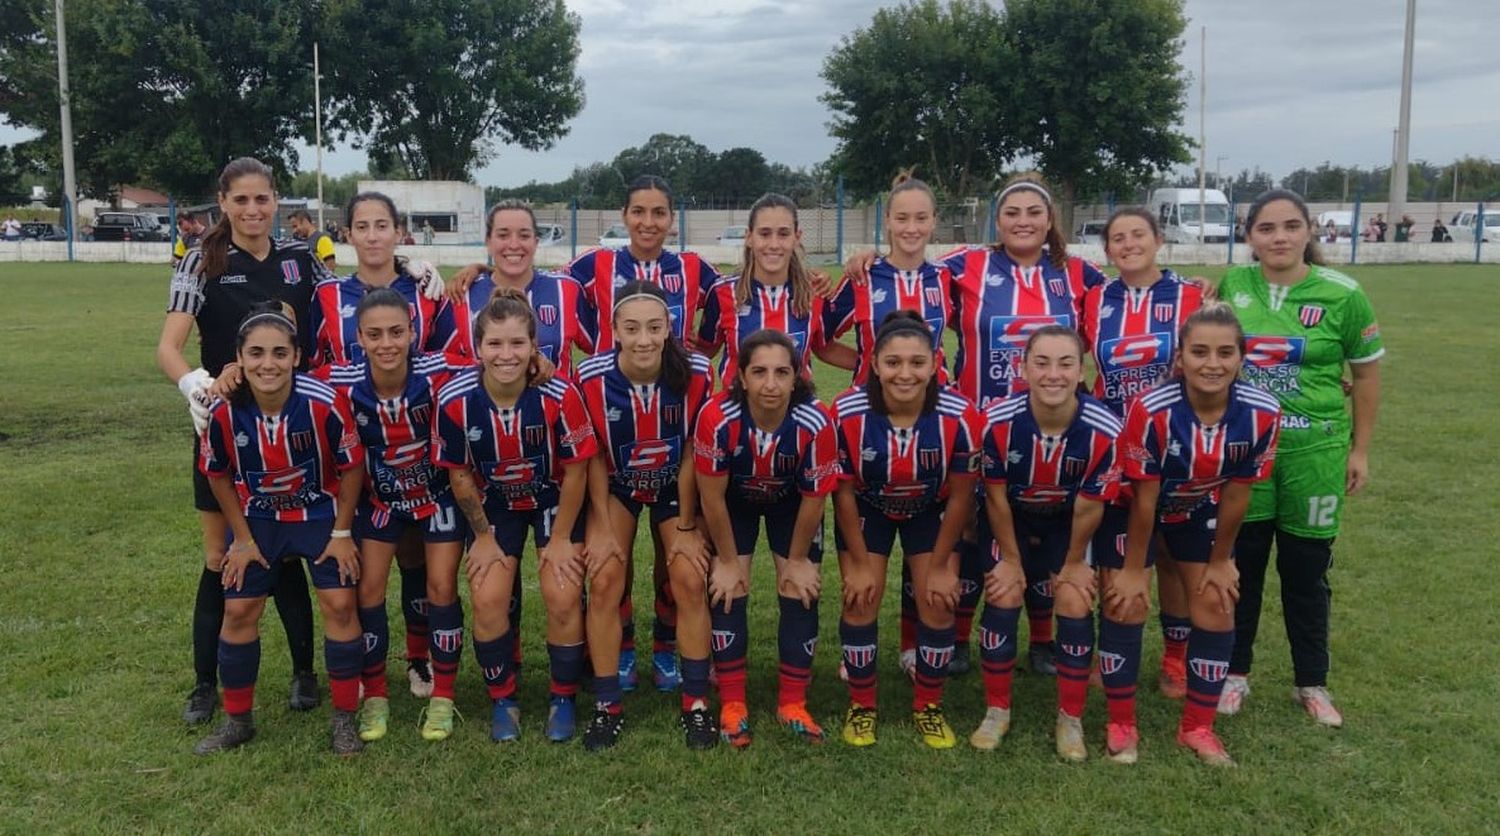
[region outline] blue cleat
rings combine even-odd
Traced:
[[[675,652],[671,651],[655,651],[653,655],[653,670],[655,687],[662,692],[669,692],[677,690],[681,684],[681,677]]]
[[[622,691],[627,693],[636,691],[639,679],[636,667],[636,658],[634,649],[625,650],[621,649],[618,668],[618,674]]]
[[[574,736],[576,724],[574,699],[570,697],[552,696],[549,702],[549,711],[544,733],[548,740],[559,743],[568,741]]]
[[[511,698],[504,698],[494,701],[492,712],[490,734],[493,741],[497,742],[507,742],[517,740],[520,735],[520,711],[517,702]]]

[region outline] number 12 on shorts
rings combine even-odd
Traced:
[[[1308,526],[1314,528],[1326,528],[1334,525],[1340,498],[1336,495],[1308,497]]]

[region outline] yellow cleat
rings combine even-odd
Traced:
[[[851,705],[846,713],[842,735],[845,742],[851,746],[860,747],[866,747],[876,744],[876,709],[855,705]]]
[[[358,737],[365,742],[372,742],[382,739],[387,733],[389,717],[389,703],[387,698],[379,697],[372,697],[366,699],[359,713],[358,724]]]
[[[941,706],[929,704],[925,708],[913,712],[913,722],[927,747],[937,749],[950,749],[956,745],[956,737],[946,720]]]
[[[453,732],[456,711],[452,699],[433,697],[424,711],[424,719],[421,728],[421,735],[425,741],[439,741],[446,740]]]

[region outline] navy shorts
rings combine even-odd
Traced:
[[[528,531],[533,534],[535,548],[539,550],[550,542],[558,509],[554,507],[546,509],[515,511],[487,512],[498,545],[507,556],[519,557],[525,545]],[[584,540],[584,515],[580,512],[573,529],[571,542],[580,543]]]
[[[1023,569],[1029,582],[1044,581],[1063,568],[1070,543],[1072,512],[1070,508],[1055,515],[1044,516],[1030,513],[1011,505],[1012,517]],[[1001,557],[998,542],[994,537],[986,514],[980,518],[979,543],[987,557],[985,563],[987,571],[997,565]]]
[[[680,503],[678,495],[674,492],[669,496],[661,495],[655,503],[644,503],[631,497],[628,493],[616,489],[612,486],[609,494],[622,503],[628,512],[634,517],[638,519],[643,509],[649,508],[650,512],[649,518],[651,525],[655,528],[668,521],[678,518],[680,514]]]
[[[192,474],[194,501],[194,507],[198,510],[219,513],[223,513],[212,491],[209,480],[199,469],[199,455],[201,440],[194,436]]]
[[[408,531],[414,528],[421,533],[423,543],[465,542],[469,537],[467,521],[458,512],[455,503],[451,496],[439,501],[437,510],[425,518],[417,519],[405,512],[393,509],[384,511],[378,510],[370,502],[362,501],[357,512],[353,528],[354,536],[360,540],[373,540],[384,543],[399,543]]]
[[[1176,523],[1157,523],[1157,530],[1162,536],[1168,555],[1174,560],[1185,563],[1207,563],[1216,535],[1218,508],[1216,504],[1205,503],[1185,521]]]
[[[800,492],[794,491],[787,497],[775,503],[752,502],[740,497],[730,496],[731,511],[730,518],[737,550],[740,555],[753,555],[760,531],[761,519],[765,521],[766,539],[773,555],[787,557],[802,499]],[[821,520],[808,550],[808,559],[815,563],[821,562],[822,525]]]
[[[900,540],[903,556],[909,556],[931,552],[935,546],[946,503],[935,503],[927,509],[909,518],[902,520],[893,519],[858,496],[856,500],[862,530],[868,553],[890,557],[898,535]],[[835,526],[835,546],[841,552],[847,549],[843,536]]]
[[[283,561],[302,559],[307,560],[314,587],[320,590],[325,589],[354,588],[354,582],[343,582],[340,577],[337,562],[330,559],[319,564],[315,563],[321,556],[330,539],[333,523],[332,519],[302,522],[285,522],[256,518],[247,520],[254,542],[269,565],[269,569],[252,562],[247,568],[241,590],[225,589],[225,598],[252,598],[268,596],[275,587]]]
[[[1089,553],[1090,563],[1094,568],[1121,569],[1124,565],[1128,524],[1130,510],[1127,506],[1105,505],[1103,518],[1092,540]],[[1156,539],[1154,532],[1147,547],[1145,567],[1149,568],[1155,565],[1157,554]]]

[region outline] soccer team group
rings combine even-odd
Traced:
[[[358,264],[340,279],[304,243],[273,238],[277,202],[270,170],[241,158],[219,178],[220,220],[176,266],[157,361],[184,393],[196,424],[194,484],[206,555],[194,617],[196,684],[184,715],[192,723],[227,716],[195,749],[206,754],[250,741],[264,604],[274,598],[292,651],[292,708],[318,705],[306,563],[322,616],[334,752],[349,755],[389,733],[387,588],[393,564],[401,575],[408,683],[426,702],[420,735],[436,742],[454,733],[454,684],[467,640],[492,703],[491,738],[516,741],[522,728],[516,699],[523,547],[531,537],[545,613],[550,695],[543,736],[597,750],[615,745],[624,730],[623,693],[638,686],[631,580],[638,522],[646,515],[654,548],[655,611],[650,678],[661,691],[679,691],[686,746],[751,745],[746,679],[751,558],[763,543],[774,562],[779,615],[778,725],[810,743],[825,737],[806,696],[818,643],[825,507],[831,496],[840,584],[839,675],[849,686],[841,738],[856,748],[876,743],[878,616],[896,543],[902,556],[900,667],[912,680],[912,729],[934,749],[957,745],[942,703],[947,676],[970,669],[974,626],[986,708],[968,738],[976,749],[995,750],[1009,729],[1021,610],[1027,613],[1028,667],[1057,678],[1056,750],[1064,760],[1087,759],[1083,714],[1091,678],[1107,695],[1103,755],[1126,764],[1138,758],[1135,695],[1154,575],[1164,648],[1159,687],[1184,702],[1176,741],[1209,764],[1233,765],[1213,725],[1245,700],[1264,579],[1274,545],[1299,702],[1317,724],[1343,723],[1328,693],[1329,564],[1346,497],[1363,487],[1379,397],[1380,333],[1368,299],[1352,279],[1320,265],[1306,203],[1288,190],[1261,194],[1246,219],[1256,265],[1233,268],[1214,288],[1157,265],[1161,235],[1151,211],[1119,209],[1104,232],[1113,278],[1067,252],[1047,186],[1033,175],[1014,178],[999,194],[995,247],[964,247],[934,262],[925,254],[937,220],[933,192],[911,176],[899,177],[885,201],[888,252],[853,256],[837,283],[803,263],[796,204],[769,194],[752,207],[739,275],[723,277],[695,254],[664,249],[674,218],[669,185],[650,175],[631,182],[623,214],[629,246],[589,251],[558,273],[535,268],[536,219],[526,203],[502,202],[486,218],[490,267],[468,267],[445,283],[429,265],[398,258],[398,208],[377,192],[356,195],[345,217]],[[812,389],[813,359],[851,372],[851,388],[823,402]],[[203,352],[197,369],[183,355],[195,327]],[[461,574],[470,588],[470,627],[457,594]],[[589,687],[593,711],[576,715],[580,686]],[[951,365],[943,350],[945,329],[958,337]]]

